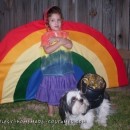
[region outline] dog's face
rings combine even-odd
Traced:
[[[86,113],[87,107],[88,109],[89,104],[87,100],[80,91],[71,91],[67,93],[67,99],[66,100],[69,107],[70,108],[73,115],[77,115]]]
[[[60,117],[61,115],[62,120],[64,120],[66,116],[66,114],[70,114],[74,115],[85,114],[87,111],[89,107],[89,103],[88,101],[83,95],[80,91],[76,90],[74,91],[70,91],[63,96],[60,100],[59,111]]]

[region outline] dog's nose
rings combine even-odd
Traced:
[[[83,103],[83,99],[78,100],[82,103]]]

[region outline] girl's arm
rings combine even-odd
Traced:
[[[43,45],[44,51],[48,54],[49,54],[53,52],[59,48],[61,46],[63,46],[67,48],[67,49],[71,49],[73,45],[71,40],[65,38],[53,37],[49,39],[49,43],[51,44],[44,46]],[[53,43],[54,41],[54,45]]]
[[[59,39],[55,37],[53,37],[49,39],[49,44],[48,44],[44,46],[43,45],[44,51],[48,54],[49,54],[53,52],[59,48],[63,43],[58,41],[60,40]],[[54,45],[53,43],[54,41]]]

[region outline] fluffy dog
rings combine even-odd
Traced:
[[[81,91],[77,90],[73,90],[68,92],[60,99],[59,109],[59,113],[62,120],[66,125],[73,125],[78,123],[79,124],[81,129],[89,129],[93,126],[94,122],[95,119],[98,123],[99,124],[105,127],[107,126],[107,117],[110,113],[110,104],[111,106],[109,99],[107,98],[109,97],[104,95],[103,101],[102,102],[99,106],[95,108],[91,108],[91,106],[88,100]]]

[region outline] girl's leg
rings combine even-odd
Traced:
[[[54,114],[54,106],[50,105],[48,105],[48,116],[51,116],[51,118]]]

